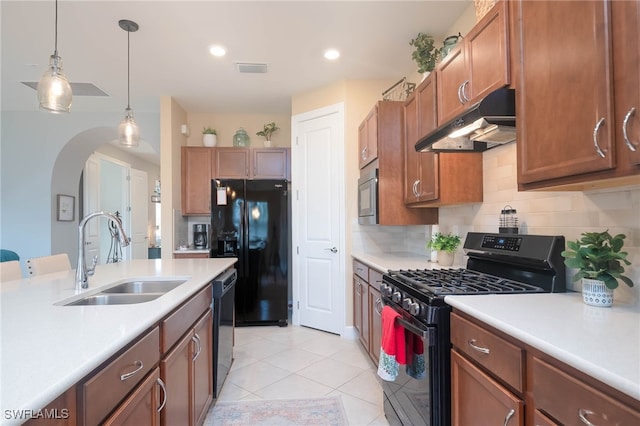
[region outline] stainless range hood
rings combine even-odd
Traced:
[[[416,143],[415,147],[416,151],[452,152],[461,151],[469,151],[480,152],[495,146],[511,142],[516,139],[515,124],[515,90],[506,88],[502,88],[491,93],[460,115],[437,129]]]

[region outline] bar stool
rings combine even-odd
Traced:
[[[12,281],[13,280],[22,279],[22,272],[19,260],[12,260],[10,261],[0,262],[0,282]]]
[[[34,276],[44,274],[71,270],[71,266],[69,258],[66,253],[28,259],[27,260],[28,272],[29,276]]]

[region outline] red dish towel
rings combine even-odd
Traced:
[[[380,357],[377,374],[383,379],[387,381],[394,381],[397,377],[400,364],[406,365],[406,356],[405,337],[404,328],[395,320],[401,315],[389,307],[384,305],[381,316],[382,329]]]

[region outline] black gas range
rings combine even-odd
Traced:
[[[446,426],[450,424],[450,308],[445,302],[445,296],[455,295],[526,294],[565,291],[565,266],[561,254],[565,246],[564,237],[513,234],[469,233],[465,239],[464,250],[468,257],[466,268],[432,269],[413,269],[390,271],[384,275],[380,288],[383,304],[390,307],[401,315],[398,319],[410,340],[420,339],[420,347],[424,347],[424,362],[428,373],[421,378],[409,373],[414,367],[402,372],[394,382],[383,382],[385,409],[385,414],[391,425],[421,425]]]

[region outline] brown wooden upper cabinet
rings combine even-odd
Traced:
[[[215,163],[214,148],[202,147],[187,146],[182,147],[181,168],[182,189],[181,194],[182,215],[210,215],[211,180],[215,173]]]
[[[182,148],[182,197],[181,202],[183,215],[210,215],[211,180],[215,178],[240,179],[290,179],[290,148],[237,148],[229,147],[215,148],[188,146]]]
[[[521,61],[517,87],[518,177],[519,189],[583,189],[640,182],[640,77],[639,70],[640,20],[640,3],[636,1],[599,1],[587,2],[521,1],[514,3],[515,24],[518,37],[513,43]]]
[[[377,107],[374,107],[367,116],[363,122],[359,125],[359,165],[361,169],[378,157],[378,112]]]
[[[451,153],[416,152],[415,147],[416,142],[436,128],[436,81],[439,75],[431,73],[417,88],[404,104],[405,114],[405,142],[403,148],[405,165],[404,190],[404,203],[413,206],[438,206],[477,202],[482,202],[483,194],[482,153],[469,152]]]
[[[375,129],[377,150],[377,158],[366,166],[365,172],[373,168],[378,168],[378,225],[404,225],[433,224],[438,222],[438,209],[413,209],[404,204],[404,189],[405,174],[403,147],[405,143],[404,130],[404,103],[400,101],[378,101],[374,107],[361,124],[360,129],[366,128]],[[372,125],[371,120],[375,121]]]
[[[504,0],[496,2],[494,6],[473,28],[463,39],[436,67],[437,83],[438,114],[437,121],[438,125],[445,124],[463,111],[488,94],[495,90],[510,84],[508,13],[508,2]],[[564,50],[564,42],[561,48],[556,44],[556,50]]]
[[[290,173],[290,150],[287,148],[230,148],[217,148],[215,155],[216,173],[215,178],[260,179],[289,179]]]

